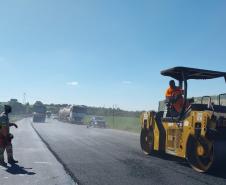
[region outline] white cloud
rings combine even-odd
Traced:
[[[132,81],[122,81],[122,83],[128,85],[132,84]]]
[[[67,82],[67,85],[76,86],[78,86],[79,83],[76,81],[70,81],[72,82]]]

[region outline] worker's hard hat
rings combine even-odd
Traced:
[[[170,80],[169,85],[171,86],[175,86],[175,81],[174,80]]]

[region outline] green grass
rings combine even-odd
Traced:
[[[27,116],[23,115],[9,115],[9,121],[14,123],[21,120]]]
[[[140,119],[137,117],[123,117],[115,116],[113,119],[113,116],[104,116],[104,117],[106,121],[108,129],[109,128],[115,129],[128,131],[138,133],[140,132]],[[85,119],[85,123],[88,123],[90,119],[93,116],[86,116]]]
[[[93,116],[87,116],[89,115],[85,116],[84,121],[85,124],[88,124],[92,117]]]

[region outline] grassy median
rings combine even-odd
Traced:
[[[9,115],[9,119],[11,123],[12,121],[14,123],[23,119],[27,117],[26,115]]]
[[[140,121],[139,117],[133,117],[117,116],[104,116],[105,119],[108,127],[109,128],[115,129],[128,131],[138,133],[140,132]],[[89,122],[92,116],[86,116],[85,121],[87,123]]]

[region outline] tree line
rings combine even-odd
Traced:
[[[93,107],[87,106],[87,113],[88,115],[105,116],[122,116],[135,117],[139,117],[141,112],[137,111],[129,111],[123,110],[119,108],[111,108],[97,107]],[[3,112],[4,110],[4,105],[7,104],[11,106],[12,106],[12,114],[17,115],[23,114],[26,115],[32,115],[33,111],[33,105],[32,105],[28,103],[24,104],[20,103],[17,99],[12,99],[7,102],[1,102],[0,105],[0,112]],[[69,106],[69,104],[43,104],[46,106],[47,110],[48,111],[49,111],[53,114],[58,114],[58,113],[61,108]]]
[[[113,108],[97,107],[93,107],[87,106],[87,113],[88,115],[105,116],[120,116],[135,117],[139,117],[142,111],[129,111],[123,110],[119,108]],[[34,112],[33,107],[34,106],[28,103],[24,104],[20,103],[17,99],[12,99],[7,102],[1,102],[0,105],[0,112],[3,112],[4,110],[4,105],[7,104],[12,106],[12,114],[16,115],[21,114],[30,115]],[[69,106],[69,104],[43,104],[46,106],[47,110],[48,111],[49,111],[53,114],[58,114],[58,113],[61,108]],[[164,110],[165,104],[165,102],[164,101],[160,101],[159,104],[159,111],[162,110]],[[211,99],[213,103],[218,104],[218,96],[212,96]],[[196,97],[198,98],[194,98],[194,99],[196,103],[201,103],[201,97]],[[223,96],[221,102],[224,104],[222,105],[226,105],[226,96]],[[202,100],[204,101],[202,102],[207,103],[209,99],[207,98],[206,98]]]
[[[129,111],[123,110],[119,108],[114,108],[96,107],[86,106],[87,108],[87,115],[105,116],[120,116],[135,117],[139,117],[141,113],[140,111]],[[47,110],[52,112],[54,114],[58,114],[58,113],[60,109],[61,108],[69,106],[68,104],[46,104]]]

